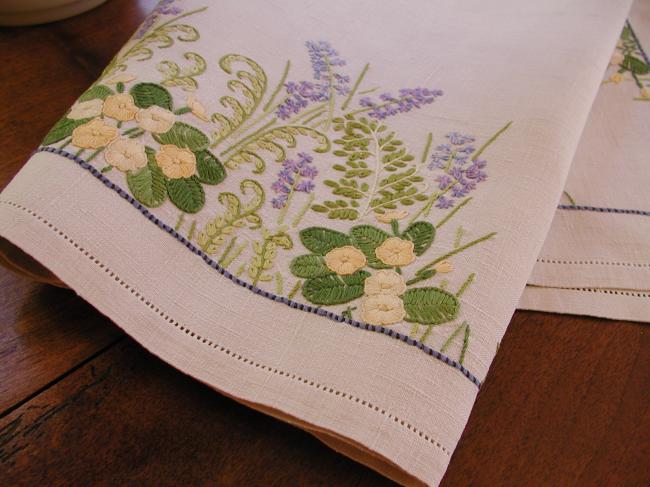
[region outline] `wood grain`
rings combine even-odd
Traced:
[[[332,451],[307,434],[228,400],[159,361],[119,333],[118,329],[71,292],[34,284],[0,269],[0,412],[0,474],[0,485],[390,485],[388,481]],[[444,487],[512,485],[650,486],[650,340],[646,325],[530,312],[516,312],[443,482]],[[0,187],[6,184],[50,127],[92,81],[156,2],[152,1],[111,0],[102,7],[76,18],[44,26],[0,30],[0,53],[3,69],[0,84],[2,137],[0,141]]]

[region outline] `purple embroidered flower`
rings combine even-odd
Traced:
[[[278,173],[278,177],[270,187],[277,196],[272,201],[272,206],[277,209],[283,208],[288,204],[290,196],[295,192],[311,193],[315,189],[314,180],[318,173],[317,169],[313,164],[313,157],[306,153],[302,152],[297,154],[297,160],[287,159],[282,163],[282,168]]]
[[[144,21],[136,32],[133,38],[139,39],[143,37],[152,27],[157,19],[162,15],[179,15],[183,10],[179,7],[175,5],[175,0],[161,0]]]
[[[292,81],[285,84],[287,99],[277,108],[276,115],[283,120],[297,114],[311,103],[328,101],[332,94],[346,95],[350,90],[349,86],[350,80],[349,76],[336,72],[335,68],[345,66],[345,61],[339,57],[338,52],[326,41],[307,41],[306,45],[312,66],[314,79],[318,82],[306,81],[296,82]]]
[[[452,208],[456,202],[455,198],[463,198],[476,188],[479,183],[487,179],[487,174],[484,170],[488,162],[480,158],[473,159],[470,155],[477,151],[472,144],[475,140],[473,136],[461,134],[457,132],[451,132],[445,136],[450,142],[438,145],[431,156],[428,168],[432,170],[442,170],[442,174],[434,177],[438,188],[442,193],[437,200],[436,207],[443,209]]]
[[[374,101],[369,97],[364,97],[360,99],[359,104],[365,108],[371,108],[368,114],[371,118],[382,119],[401,113],[409,112],[414,109],[418,109],[427,104],[433,103],[436,98],[444,94],[440,89],[419,88],[403,88],[399,90],[399,96],[396,97],[389,93],[384,93],[378,96],[379,101]]]

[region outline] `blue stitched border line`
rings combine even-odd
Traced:
[[[579,205],[558,205],[557,209],[566,210],[587,211],[605,213],[625,214],[645,216],[650,216],[650,211],[634,209],[606,208],[602,207],[598,207]]]
[[[626,24],[639,50],[647,65],[650,65],[650,60],[647,55],[642,46],[634,30],[631,25],[630,21],[626,19]]]
[[[325,317],[331,320],[374,332],[378,332],[400,340],[419,349],[459,371],[480,389],[481,381],[461,364],[438,351],[406,335],[382,326],[373,325],[347,318],[319,307],[303,304],[261,289],[240,279],[222,267],[205,253],[171,227],[160,220],[134,198],[105,176],[93,166],[81,158],[62,149],[51,147],[41,146],[34,153],[47,152],[57,154],[77,163],[82,168],[88,171],[106,186],[111,189],[137,209],[149,220],[183,244],[191,251],[203,259],[203,261],[234,283],[268,299],[285,304],[289,307]]]

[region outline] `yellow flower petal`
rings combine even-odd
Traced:
[[[180,148],[174,145],[168,144],[162,146],[155,156],[156,161],[165,176],[171,179],[177,179],[191,177],[196,172],[196,159],[192,151],[186,148]]]
[[[352,274],[366,265],[367,260],[364,254],[358,249],[352,246],[344,246],[330,250],[324,257],[327,267],[334,272],[340,275],[347,275]]]
[[[414,253],[414,243],[409,240],[405,240],[398,237],[390,237],[383,242],[375,251],[376,256],[385,264],[392,266],[405,266],[413,262],[416,257]]]

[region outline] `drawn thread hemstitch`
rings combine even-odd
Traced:
[[[417,340],[413,339],[406,335],[382,326],[369,324],[348,318],[315,306],[300,303],[261,289],[239,278],[221,266],[208,255],[168,225],[164,223],[125,191],[103,175],[100,171],[80,157],[58,148],[41,146],[35,152],[47,152],[59,155],[76,163],[81,167],[89,172],[106,186],[114,191],[138,210],[149,220],[179,241],[195,254],[202,258],[204,262],[234,283],[270,300],[282,303],[292,308],[318,315],[334,321],[370,331],[381,333],[415,347],[419,349],[438,360],[456,369],[480,389],[482,384],[479,379],[460,363]]]

